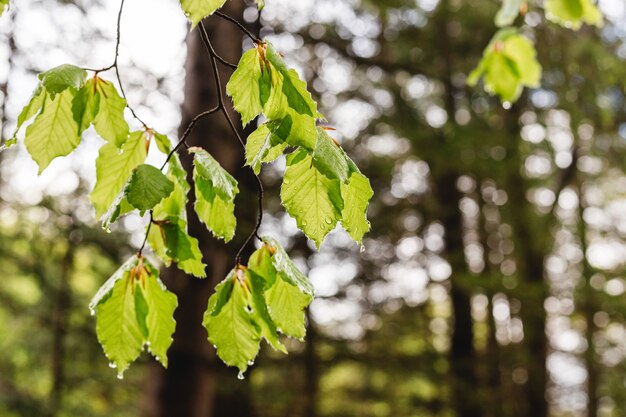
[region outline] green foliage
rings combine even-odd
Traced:
[[[0,16],[8,9],[10,4],[9,1],[10,0],[0,0]],[[259,9],[261,9],[262,8],[261,3],[263,2],[259,2]]]
[[[186,16],[192,23],[192,28],[196,26],[202,19],[210,15],[223,6],[226,0],[180,0],[181,4]]]
[[[142,214],[150,210],[145,242],[168,267],[173,262],[186,273],[201,278],[207,277],[198,240],[189,234],[187,216],[189,185],[186,172],[176,153],[182,142],[173,150],[169,139],[142,123],[143,130],[131,132],[124,115],[128,103],[112,83],[99,77],[99,73],[116,68],[115,64],[97,72],[88,80],[86,70],[72,65],[63,65],[39,74],[40,83],[19,116],[15,133],[0,149],[5,149],[16,142],[19,131],[26,122],[35,119],[26,129],[24,141],[28,152],[38,164],[40,174],[56,157],[68,155],[79,145],[82,133],[92,126],[106,142],[100,149],[96,162],[96,182],[90,197],[98,217],[106,229],[121,216],[136,210]],[[243,55],[226,88],[245,125],[261,114],[267,119],[249,136],[245,145],[246,163],[258,175],[262,165],[273,161],[290,148],[281,195],[284,206],[307,236],[319,247],[327,234],[340,222],[359,244],[369,228],[366,212],[372,193],[369,183],[339,145],[315,122],[322,118],[305,83],[269,42],[259,42]],[[263,245],[250,259],[250,268],[238,264],[211,299],[204,322],[221,359],[244,372],[257,355],[261,339],[265,339],[273,348],[286,353],[278,334],[301,339],[305,334],[305,309],[313,299],[313,287],[275,240],[266,237]],[[142,257],[143,246],[96,294],[92,306],[98,314],[97,332],[100,343],[121,374],[146,346],[165,366],[174,326],[172,315],[177,302],[158,281],[158,271]],[[236,232],[235,199],[239,192],[238,182],[204,149],[193,146],[194,209],[199,218],[215,236],[229,242]],[[181,6],[194,25],[223,6],[225,0],[181,0]],[[144,163],[152,141],[167,158],[162,170]],[[258,8],[263,8],[263,1],[257,1]]]
[[[216,347],[218,355],[226,364],[239,368],[241,376],[254,361],[259,351],[261,338],[265,339],[274,349],[287,353],[286,349],[278,337],[279,332],[289,337],[302,338],[305,334],[305,323],[304,310],[313,299],[313,289],[307,278],[297,269],[284,250],[273,238],[265,237],[265,244],[250,257],[249,267],[239,265],[216,287],[216,291],[210,299],[203,323],[207,330],[209,341]]]
[[[91,194],[91,200],[96,210],[96,216],[101,217],[114,203],[118,195],[123,189],[134,169],[140,165],[145,161],[147,155],[145,131],[137,131],[130,134],[129,139],[125,142],[120,151],[114,144],[108,143],[101,147],[96,162],[96,183]]]
[[[541,79],[541,67],[536,58],[536,51],[531,41],[524,36],[519,34],[516,29],[508,28],[498,31],[484,51],[483,56],[478,66],[468,77],[468,84],[472,86],[476,85],[479,79],[484,76],[484,86],[489,93],[498,95],[504,101],[512,102],[518,99],[524,87],[538,87]]]
[[[548,19],[565,27],[577,30],[585,23],[599,27],[603,25],[603,19],[600,10],[593,4],[592,0],[546,0],[544,4],[546,15]]]
[[[133,256],[101,287],[90,304],[90,309],[95,312],[97,320],[96,328],[98,339],[111,363],[111,367],[116,367],[120,378],[128,367],[139,355],[145,346],[163,365],[167,367],[167,350],[171,344],[175,325],[173,314],[177,304],[176,296],[165,289],[158,279],[158,269],[148,263],[145,258]]]
[[[224,239],[227,243],[234,236],[236,225],[236,220],[234,212],[234,200],[239,191],[236,180],[207,152],[200,148],[190,148],[189,151],[194,154],[194,169],[193,173],[196,199],[194,207],[199,218],[216,237]]]
[[[133,171],[130,181],[126,190],[126,197],[131,205],[143,212],[151,209],[155,206],[162,200],[170,195],[174,189],[174,183],[169,179],[158,169],[150,165],[142,164]]]

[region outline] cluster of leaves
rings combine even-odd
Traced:
[[[90,196],[97,216],[106,228],[122,216],[131,212],[150,213],[145,242],[167,267],[173,263],[184,272],[199,278],[207,277],[198,240],[188,234],[187,207],[191,186],[177,153],[184,139],[173,149],[168,138],[148,127],[132,132],[125,118],[126,101],[113,84],[101,78],[99,73],[116,67],[110,67],[96,72],[87,80],[87,70],[71,65],[63,65],[39,74],[40,83],[19,116],[14,134],[4,147],[15,144],[23,125],[32,119],[25,131],[23,144],[42,172],[55,158],[68,155],[76,149],[84,132],[91,127],[104,141],[96,160],[96,183]],[[269,42],[258,42],[241,59],[226,88],[245,125],[262,114],[266,120],[247,138],[245,162],[257,175],[263,163],[269,163],[289,151],[281,195],[283,204],[300,228],[319,248],[325,237],[339,222],[358,244],[370,227],[365,213],[373,193],[369,182],[335,140],[316,121],[323,119],[305,83]],[[313,287],[274,238],[265,237],[260,248],[249,259],[248,266],[238,263],[210,298],[204,320],[209,339],[224,362],[244,372],[257,355],[262,337],[275,349],[287,353],[278,334],[300,339],[305,335],[305,309],[313,299]],[[175,324],[173,315],[177,305],[176,297],[167,291],[158,278],[158,269],[142,255],[143,246],[100,289],[89,306],[97,319],[97,336],[108,358],[120,377],[145,347],[165,366]],[[235,200],[239,192],[237,181],[203,148],[189,146],[188,151],[193,157],[194,211],[214,236],[229,242],[236,231]],[[203,18],[219,9],[226,1],[181,0],[182,7],[194,26]],[[144,163],[152,142],[167,158],[161,169]]]
[[[495,18],[496,26],[503,28],[496,33],[485,50],[478,66],[469,76],[467,81],[470,86],[475,86],[484,75],[484,86],[489,93],[498,95],[503,101],[513,102],[518,99],[524,87],[538,87],[541,79],[541,67],[536,58],[536,51],[533,43],[529,38],[519,33],[518,29],[510,27],[518,17],[527,13],[529,8],[529,0],[503,0],[503,3]],[[601,12],[591,0],[545,0],[543,7],[547,19],[570,29],[578,30],[584,23],[601,27],[603,23],[603,18]]]

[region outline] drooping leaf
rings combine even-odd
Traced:
[[[498,27],[503,27],[511,25],[513,23],[520,13],[520,9],[523,7],[527,7],[527,0],[502,0],[502,5],[495,18],[495,22]]]
[[[167,367],[168,363],[167,351],[173,341],[172,336],[175,330],[176,324],[174,317],[174,312],[178,304],[176,295],[168,291],[158,277],[158,269],[150,265],[146,269],[150,276],[146,277],[143,291],[148,308],[146,323],[148,331],[148,349],[163,366]]]
[[[306,333],[305,320],[305,309],[311,302],[313,297],[289,282],[284,278],[284,274],[280,273],[273,285],[266,291],[265,295],[271,317],[278,328],[278,331],[288,336],[299,339],[303,339]]]
[[[541,76],[541,67],[536,58],[536,50],[529,39],[517,33],[517,29],[508,28],[499,30],[485,50],[479,65],[469,76],[467,81],[469,85],[475,85],[483,75],[485,88],[489,93],[499,95],[502,100],[512,102],[518,99],[524,87],[538,87]]]
[[[604,24],[602,14],[596,5],[590,0],[546,0],[544,4],[546,15],[548,19],[565,27],[577,30],[581,27],[583,23],[600,27]]]
[[[281,190],[281,200],[288,213],[296,220],[298,226],[305,234],[309,238],[315,241],[317,247],[319,248],[326,235],[333,230],[341,216],[343,205],[340,189],[340,181],[330,179],[320,172],[313,163],[312,159],[305,150],[300,149],[287,157],[287,165]]]
[[[318,136],[314,118],[307,115],[300,114],[290,108],[286,108],[281,119],[274,120],[270,121],[269,126],[272,131],[276,143],[284,143],[295,147],[299,146],[312,151],[315,148]]]
[[[126,100],[119,95],[114,85],[110,82],[94,76],[94,82],[96,94],[98,102],[98,109],[93,120],[93,124],[97,132],[102,138],[120,148],[125,143],[129,136],[129,127],[124,117],[124,111],[127,105]]]
[[[281,155],[288,144],[281,141],[272,134],[267,124],[263,124],[248,136],[246,143],[246,165],[251,167],[257,176],[260,172],[262,163],[268,163],[273,161]]]
[[[143,212],[151,209],[156,206],[159,202],[170,195],[174,189],[174,183],[169,179],[158,169],[150,165],[142,164],[133,171],[130,181],[126,190],[126,197],[131,205]]]
[[[43,86],[50,95],[53,100],[57,93],[58,94],[70,88],[77,90],[84,84],[87,74],[87,73],[84,69],[68,64],[64,64],[39,74],[38,76]]]
[[[367,178],[357,170],[352,170],[349,179],[347,183],[341,183],[341,194],[343,199],[344,205],[341,215],[342,216],[341,223],[349,234],[357,243],[361,244],[364,234],[370,230],[370,223],[367,218],[367,209],[369,202],[373,195],[373,191]]]
[[[96,184],[90,196],[96,210],[96,217],[101,217],[109,208],[114,202],[119,193],[121,192],[134,169],[145,161],[147,155],[146,150],[145,132],[137,131],[130,134],[129,138],[122,147],[121,152],[113,143],[107,143],[100,148],[99,154],[96,160]]]
[[[98,339],[110,361],[115,365],[120,376],[139,355],[146,340],[137,318],[135,302],[135,270],[138,260],[135,256],[133,262],[125,264],[128,269],[121,271],[121,275],[113,283],[111,291],[95,305],[97,321],[96,330]]]
[[[226,0],[180,0],[181,4],[186,16],[192,23],[192,29],[204,18],[210,15],[223,6]]]
[[[235,197],[239,191],[236,180],[207,152],[200,148],[190,148],[189,151],[194,154],[194,169],[193,174],[194,178],[196,199],[194,208],[200,219],[215,236],[223,239],[227,242],[231,240],[234,235],[236,226],[236,220],[234,212],[234,203]]]
[[[261,113],[263,109],[261,99],[261,95],[259,81],[262,74],[261,65],[257,48],[252,48],[243,54],[235,71],[228,82],[226,88],[228,95],[232,97],[235,109],[241,116],[241,121],[245,125]]]
[[[155,141],[159,150],[164,154],[167,155],[171,150],[171,143],[168,137],[158,132],[154,131],[153,133]]]
[[[56,157],[68,155],[78,146],[80,139],[78,133],[78,127],[72,115],[71,107],[75,92],[70,89],[58,94],[54,99],[48,98],[44,101],[41,112],[30,126],[26,129],[25,144],[30,155],[38,164],[40,174]]]
[[[207,330],[209,340],[216,348],[218,356],[228,365],[238,367],[241,373],[245,372],[257,355],[260,347],[261,332],[259,326],[253,321],[249,276],[243,269],[235,269],[216,288],[216,293],[211,296],[203,321],[203,325]]]

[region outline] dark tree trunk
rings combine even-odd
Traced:
[[[247,417],[252,415],[248,383],[237,379],[237,371],[233,368],[228,369],[220,362],[208,341],[202,322],[208,299],[217,283],[223,279],[234,265],[235,254],[245,235],[250,232],[251,224],[256,214],[253,209],[242,211],[238,217],[240,225],[234,242],[228,245],[214,239],[199,221],[190,203],[188,207],[189,233],[198,238],[207,268],[207,279],[201,280],[186,275],[174,267],[163,270],[162,277],[168,288],[178,294],[179,306],[175,314],[177,325],[173,343],[169,351],[169,368],[165,369],[155,363],[151,364],[147,377],[143,407],[143,417]],[[217,113],[200,122],[189,139],[189,144],[204,147],[230,172],[240,181],[241,198],[237,198],[237,204],[254,207],[241,202],[252,194],[256,200],[256,190],[249,187],[250,173],[242,169],[243,153],[223,114]],[[194,116],[215,106],[218,100],[210,59],[200,39],[198,29],[188,35],[185,88],[185,96],[182,108],[181,134]],[[218,53],[231,62],[237,62],[241,55],[242,43],[242,34],[234,25],[217,17],[207,18],[206,27],[210,38]],[[226,4],[223,11],[241,21],[244,6],[243,2],[233,1]],[[233,72],[220,65],[222,87]],[[190,173],[191,161],[185,152],[180,152],[183,164]],[[231,111],[231,105],[226,103],[227,110]],[[192,190],[189,201],[194,199]]]

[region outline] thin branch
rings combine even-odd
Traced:
[[[251,39],[254,43],[259,44],[263,43],[263,41],[259,38],[255,36],[246,28],[238,21],[232,17],[227,15],[220,11],[216,11],[215,14],[216,15],[236,25],[241,31]]]
[[[221,110],[228,123],[228,124],[243,150],[246,148],[245,143],[226,109],[220,77],[219,69],[217,64],[218,60],[218,56],[210,40],[204,24],[200,21],[199,28],[201,38],[210,57],[215,80],[218,98],[218,104],[217,108]],[[235,258],[235,263],[240,265],[241,254],[254,237],[261,240],[258,231],[261,225],[263,218],[263,205],[264,191],[262,183],[259,176],[252,170],[254,176],[258,187],[258,209],[257,220],[254,228],[238,251]]]

